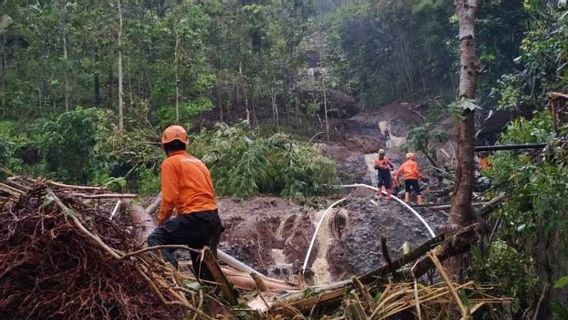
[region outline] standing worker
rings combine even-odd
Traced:
[[[378,173],[378,195],[381,196],[383,195],[383,186],[387,195],[385,199],[391,199],[392,185],[391,169],[395,169],[390,160],[390,159],[385,156],[385,150],[381,148],[378,152],[378,157],[374,161],[374,167]]]
[[[420,174],[420,169],[416,161],[416,157],[414,153],[406,153],[406,160],[398,169],[395,173],[394,176],[395,183],[398,184],[399,176],[400,178],[401,174],[404,179],[405,185],[405,202],[408,203],[410,202],[410,196],[411,192],[416,193],[417,203],[419,205],[425,204],[424,203],[419,184],[419,180],[427,180]]]
[[[215,256],[223,227],[220,219],[210,172],[206,166],[198,159],[186,152],[186,147],[189,141],[187,133],[183,126],[173,125],[165,129],[161,138],[162,147],[168,157],[161,163],[161,190],[162,194],[161,205],[157,218],[159,225],[148,238],[148,246],[165,245],[186,245],[193,249],[199,250],[207,245]],[[213,280],[207,268],[202,268],[199,252],[190,251],[193,268],[193,272],[198,279]],[[163,258],[177,268],[177,263],[174,253],[175,249],[161,249]]]

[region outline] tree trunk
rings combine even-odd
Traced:
[[[239,82],[241,87],[245,102],[246,122],[250,127],[250,113],[248,100],[246,88],[244,84],[244,81],[242,69],[242,62],[239,62]]]
[[[175,40],[174,59],[175,78],[176,94],[175,100],[176,116],[176,122],[179,123],[179,114],[180,88],[180,82],[178,69],[179,61],[179,56],[178,52],[180,43],[181,41],[180,36],[176,34]]]
[[[457,130],[457,154],[456,156],[458,165],[456,175],[456,180],[452,197],[452,205],[449,219],[450,229],[466,225],[474,219],[471,205],[474,182],[474,174],[475,166],[474,159],[475,125],[474,120],[475,112],[472,110],[464,110],[462,115],[463,119],[459,122]],[[460,75],[459,94],[459,99],[474,99],[477,73],[477,65],[475,55],[474,26],[475,16],[479,8],[479,0],[455,0],[454,2],[459,20]]]
[[[279,132],[279,114],[278,107],[276,99],[276,93],[274,87],[274,85],[272,85],[271,88],[271,102],[273,114],[273,120],[276,126],[276,131]],[[275,83],[275,78],[274,81]]]
[[[323,95],[324,113],[325,129],[327,141],[330,139],[329,130],[328,114],[327,97],[326,84],[325,79],[326,73],[323,61],[323,49],[320,49],[320,59],[321,75],[322,93]]]
[[[67,4],[65,4],[63,9],[62,26],[62,36],[63,52],[64,74],[64,97],[65,111],[67,112],[70,110],[69,105],[70,104],[69,100],[70,90],[69,86],[68,63],[67,38],[67,31],[66,26],[68,14],[67,9]]]
[[[5,50],[6,42],[6,37],[5,32],[2,36],[2,64],[1,62],[2,70],[2,92],[4,93],[2,96],[2,107],[6,107],[6,102],[5,98],[6,94],[6,64],[7,66],[6,57],[6,48]]]
[[[113,102],[114,94],[113,92],[114,78],[113,72],[112,65],[109,65],[107,76],[107,94],[106,105],[111,106]]]
[[[94,103],[96,106],[100,106],[101,102],[100,87],[100,81],[98,72],[95,72],[94,75],[94,85],[93,83],[94,89]]]
[[[123,89],[123,81],[122,58],[122,54],[123,50],[122,45],[122,35],[123,21],[121,5],[121,1],[117,0],[118,18],[119,23],[118,28],[117,38],[118,52],[118,101],[119,123],[119,131],[122,132],[124,131],[124,112]]]
[[[217,105],[219,109],[219,121],[222,122],[223,122],[224,118],[223,117],[222,95],[221,90],[219,76],[220,78],[220,73],[218,70],[216,79],[217,101]]]

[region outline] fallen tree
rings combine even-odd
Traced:
[[[152,252],[145,252],[122,259],[125,253],[136,249],[136,245],[127,232],[128,222],[120,219],[109,220],[109,212],[102,203],[98,209],[87,205],[75,195],[73,186],[59,186],[45,180],[34,181],[20,178],[10,180],[5,184],[0,184],[0,271],[0,319],[37,319],[41,318],[74,319],[94,318],[99,319],[162,319],[181,318],[186,314],[193,313],[207,317],[190,303],[185,295],[178,290],[182,287],[174,275],[173,270]],[[95,195],[109,194],[100,189],[81,190]],[[121,194],[112,194],[109,198],[120,198]],[[99,202],[105,197],[98,197]]]
[[[469,249],[468,234],[476,230],[477,225],[472,225],[447,239],[442,234],[407,254],[368,274],[326,286],[309,287],[301,291],[285,282],[267,278],[226,267],[219,267],[215,258],[210,254],[205,257],[208,268],[215,268],[217,284],[224,292],[221,298],[210,295],[205,287],[195,288],[191,283],[189,273],[179,273],[154,253],[159,247],[143,248],[134,238],[140,226],[132,225],[127,214],[114,214],[117,208],[116,199],[124,197],[100,188],[84,189],[66,185],[58,185],[46,180],[12,178],[0,185],[0,319],[45,318],[81,319],[88,318],[115,319],[179,319],[190,316],[196,319],[209,319],[220,315],[224,318],[262,319],[302,317],[319,312],[333,313],[336,319],[385,319],[396,315],[432,318],[437,314],[453,315],[452,305],[458,305],[463,318],[467,318],[486,304],[498,304],[510,301],[488,295],[492,288],[471,283],[457,284],[446,278],[440,261]],[[419,284],[420,276],[431,270],[438,270],[445,282],[432,285]],[[458,290],[468,295],[471,306],[463,305],[456,299]],[[491,201],[480,209],[482,215],[496,207],[500,200]],[[142,208],[138,211],[148,215],[153,211]],[[100,196],[96,197],[79,197],[77,193]],[[176,246],[177,250],[192,250],[184,246]],[[240,289],[240,294],[233,294],[234,287]],[[146,217],[140,221],[152,222],[151,218]],[[243,302],[250,307],[243,309]]]

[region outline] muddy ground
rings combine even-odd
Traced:
[[[381,252],[380,238],[385,237],[393,260],[402,255],[402,245],[407,241],[411,248],[420,245],[431,237],[427,230],[415,216],[396,202],[376,198],[372,190],[358,188],[346,190],[335,197],[315,200],[317,204],[306,205],[287,199],[272,197],[259,197],[241,202],[230,199],[220,199],[220,212],[226,229],[223,235],[220,248],[263,273],[286,280],[294,280],[303,263],[316,225],[327,206],[341,197],[348,195],[349,199],[333,210],[324,221],[308,263],[308,282],[320,284],[340,280],[352,275],[365,273],[386,264]],[[402,163],[406,152],[404,136],[411,127],[420,123],[421,118],[411,104],[394,103],[384,107],[378,112],[358,114],[341,122],[338,127],[341,134],[333,141],[320,141],[319,145],[325,154],[336,161],[342,184],[362,183],[375,184],[372,162],[379,148],[384,148],[396,166]],[[420,213],[436,233],[440,231],[447,218],[443,213],[419,209]],[[427,175],[430,170],[428,163],[421,158],[419,162]],[[390,139],[385,136],[385,129],[389,129]]]

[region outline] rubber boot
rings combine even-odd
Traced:
[[[404,200],[406,203],[410,203],[410,194],[409,192],[405,192],[404,196]]]
[[[423,196],[421,195],[417,195],[417,204],[419,205],[423,205],[424,203]]]

